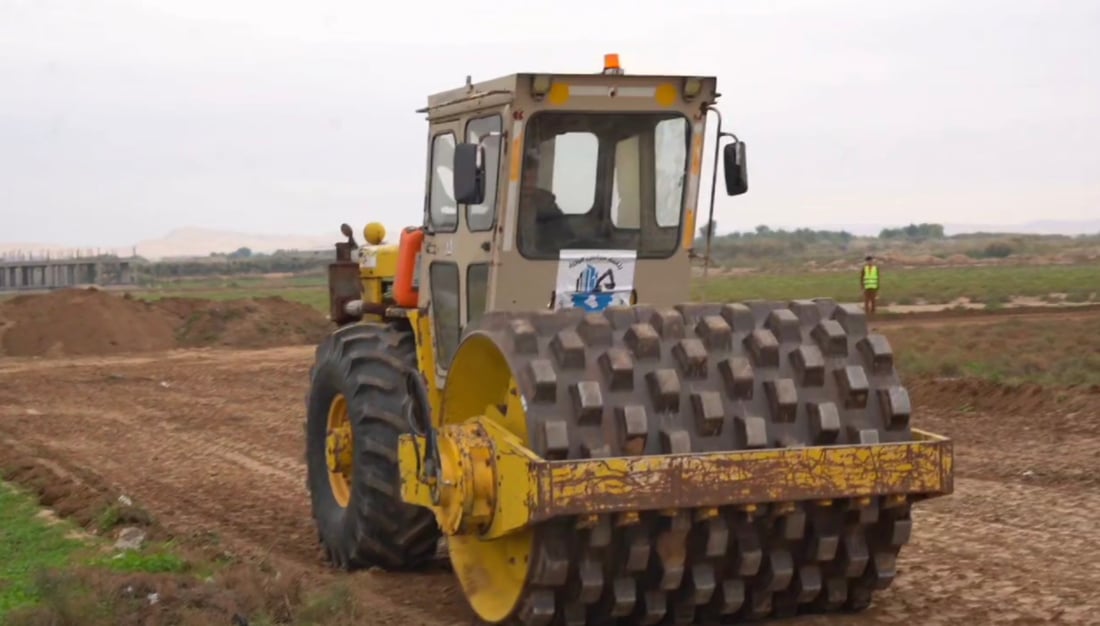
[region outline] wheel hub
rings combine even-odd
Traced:
[[[438,494],[437,518],[443,532],[448,535],[463,534],[479,534],[491,523],[496,504],[496,480],[492,441],[479,425],[473,423],[457,426],[449,426],[442,430],[439,444],[440,460],[440,474],[435,488]]]
[[[329,479],[334,497],[341,506],[346,507],[350,497],[350,487],[353,459],[353,440],[351,428],[347,413],[347,402],[343,395],[338,394],[332,401],[328,414],[326,438],[326,461],[329,473]]]

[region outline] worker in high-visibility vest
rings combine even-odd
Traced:
[[[876,300],[879,287],[879,269],[875,262],[874,257],[869,255],[865,257],[865,264],[862,269],[860,279],[860,285],[863,291],[864,307],[865,313],[869,315],[876,311]]]

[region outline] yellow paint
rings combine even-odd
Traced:
[[[471,606],[481,619],[490,623],[502,622],[517,609],[526,581],[531,552],[531,533],[515,533],[501,538],[486,540],[471,535],[458,535],[448,538],[447,542],[451,563]]]
[[[382,303],[385,290],[396,274],[398,247],[394,245],[366,245],[360,248],[360,278],[362,286],[362,297],[365,303]],[[384,230],[380,224],[373,223],[368,225],[364,230],[365,237],[373,224]],[[371,321],[379,316],[369,315],[364,318]]]
[[[469,535],[482,533],[493,516],[496,493],[492,442],[477,421],[471,421],[464,424],[447,426],[439,434],[441,472],[439,479],[439,500],[437,518],[444,533],[448,535],[464,534]]]
[[[629,512],[620,513],[615,526],[631,526],[640,523],[640,514],[635,511],[627,511]]]
[[[795,510],[795,506],[793,502],[786,502],[778,504],[773,510],[774,515],[782,515],[791,513]]]
[[[715,507],[708,507],[697,510],[695,516],[695,520],[702,521],[717,518],[719,514],[719,509]]]
[[[472,420],[479,422],[489,438],[495,445],[494,472],[497,482],[492,522],[484,536],[462,534],[447,538],[452,564],[472,607],[483,620],[493,623],[502,620],[516,609],[525,584],[533,544],[534,532],[525,519],[514,525],[515,533],[492,533],[492,528],[512,522],[515,494],[525,492],[530,495],[533,477],[529,465],[534,455],[518,458],[498,443],[505,439],[517,450],[529,449],[526,412],[510,366],[498,347],[487,335],[473,333],[461,343],[453,359],[443,397],[442,425],[462,424]],[[525,513],[527,507],[520,507],[520,514]],[[503,414],[498,407],[506,406]]]
[[[906,494],[942,494],[950,492],[951,452],[947,441],[939,438],[903,443],[860,446],[815,447],[639,457],[622,457],[537,464],[532,470],[539,472],[539,501],[535,508],[548,507],[531,516],[533,521],[579,511],[594,512],[593,503],[598,501],[600,513],[619,511],[767,503],[815,497],[850,498],[890,495],[904,499]],[[682,495],[685,491],[702,495],[694,501]],[[669,491],[669,485],[677,485],[676,491]]]
[[[398,455],[402,500],[431,508],[445,533],[450,531],[447,542],[451,563],[472,608],[485,622],[500,623],[516,611],[525,586],[533,548],[534,531],[526,516],[530,510],[528,506],[515,507],[514,497],[533,498],[535,484],[531,464],[538,459],[528,452],[526,412],[513,374],[505,357],[489,337],[474,333],[461,343],[451,364],[441,404],[442,410],[435,411],[444,481],[438,485],[439,504],[432,503],[430,482],[417,475],[417,451],[424,452],[427,440],[410,435],[400,437]],[[504,448],[499,441],[509,441]]]
[[[346,508],[350,499],[350,480],[353,462],[353,438],[347,411],[347,400],[342,394],[337,394],[331,402],[327,417],[326,452],[326,459],[329,471],[329,482],[333,495],[339,506]]]
[[[661,106],[666,107],[670,107],[674,105],[678,99],[679,93],[677,89],[673,84],[667,83],[662,83],[656,87],[655,94],[655,101]]]
[[[512,142],[510,167],[509,180],[513,182],[518,182],[520,178],[522,159],[522,137],[517,135]]]
[[[369,222],[364,228],[363,233],[365,242],[370,245],[376,246],[382,243],[385,237],[386,232],[384,227],[381,223],[375,222]]]
[[[425,477],[417,473],[424,471],[423,456],[427,442],[425,438],[409,434],[399,436],[397,455],[400,480],[400,497],[405,502],[427,508],[433,508],[429,484]]]
[[[526,410],[509,364],[500,350],[488,335],[473,333],[464,339],[454,355],[443,396],[445,409],[441,425],[458,424],[487,414],[488,408],[506,405],[506,411],[502,416],[498,413],[501,426],[521,441],[528,441]]]
[[[552,105],[557,106],[561,106],[568,102],[570,95],[569,85],[561,82],[555,82],[551,87],[547,97],[547,102]]]
[[[499,537],[544,520],[560,516],[724,506],[736,506],[751,512],[764,503],[784,503],[805,499],[830,504],[833,499],[860,499],[888,495],[890,501],[903,503],[909,494],[941,495],[952,492],[950,443],[943,439],[862,446],[841,446],[609,458],[547,462],[538,458],[503,426],[504,415],[496,419],[475,418],[496,450],[496,503],[491,525],[483,532],[485,537]]]
[[[599,515],[584,514],[577,517],[576,526],[579,529],[588,529],[594,527],[599,522]]]
[[[543,461],[526,446],[524,442],[507,429],[499,412],[494,407],[488,412],[497,414],[491,419],[478,419],[479,423],[494,444],[496,453],[497,495],[495,511],[492,521],[484,534],[489,537],[500,537],[529,526],[531,519],[532,508],[526,503],[535,503],[538,498],[537,472],[534,467]]]
[[[706,133],[702,131],[702,125],[697,125],[692,141],[691,172],[692,176],[701,176],[701,171],[703,158],[702,157],[703,145]]]
[[[549,462],[538,458],[503,425],[506,417],[497,412],[495,419],[475,417],[496,451],[496,510],[484,536],[502,536],[540,521],[564,515],[582,515],[725,506],[738,506],[749,511],[764,503],[785,503],[805,499],[828,505],[835,499],[853,499],[862,503],[866,497],[887,496],[888,503],[904,503],[910,494],[941,495],[951,492],[952,451],[946,438],[920,439],[912,442],[858,446],[839,446],[591,459]]]
[[[887,508],[891,508],[899,506],[905,504],[905,497],[899,494],[887,496],[884,506]]]
[[[436,384],[435,354],[432,338],[432,321],[430,315],[422,315],[420,311],[415,309],[409,309],[406,314],[415,337],[418,367],[420,372],[425,378],[431,409],[432,425],[439,427],[440,403],[441,396]]]
[[[686,212],[685,219],[685,227],[683,235],[683,246],[688,249],[692,249],[694,246],[695,233],[696,215],[696,211],[690,207]]]

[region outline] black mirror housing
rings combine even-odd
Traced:
[[[484,150],[482,146],[476,143],[461,143],[456,146],[454,155],[453,188],[455,195],[455,201],[459,204],[477,205],[484,201],[485,189]]]
[[[727,195],[734,196],[746,193],[748,188],[747,175],[746,148],[744,142],[738,140],[725,145],[723,155],[724,175]]]

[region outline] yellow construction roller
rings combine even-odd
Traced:
[[[721,154],[727,195],[747,191],[746,145],[722,129],[713,77],[629,75],[611,54],[604,71],[593,74],[514,74],[429,97],[429,164],[422,226],[406,228],[397,244],[383,244],[384,230],[372,223],[364,230],[365,246],[337,243],[337,260],[330,268],[330,305],[337,327],[318,347],[307,401],[306,456],[313,511],[321,543],[335,566],[410,569],[432,560],[440,536],[471,607],[482,621],[493,624],[701,624],[865,606],[895,578],[897,558],[912,532],[911,506],[924,499],[952,493],[952,442],[911,427],[912,408],[887,338],[870,331],[860,308],[820,298],[787,302],[691,303],[689,288],[706,121],[719,118],[713,188]]]

